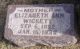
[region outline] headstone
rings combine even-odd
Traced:
[[[8,8],[6,23],[5,28],[5,32],[4,37],[8,40],[19,46],[26,47],[31,46],[35,46],[37,44],[41,44],[55,47],[59,47],[71,45],[76,43],[77,42],[75,29],[74,28],[74,6],[71,4],[45,4],[43,5],[9,5]]]

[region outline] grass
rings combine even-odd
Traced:
[[[41,46],[37,45],[39,46],[27,47],[17,47],[12,44],[9,42],[7,42],[3,40],[4,41],[0,41],[0,49],[80,49],[80,44],[70,45],[72,46],[60,47],[55,47],[47,46],[43,46],[39,45]]]

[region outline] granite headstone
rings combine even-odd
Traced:
[[[65,46],[75,44],[77,41],[76,36],[76,32],[74,28],[74,6],[71,4],[43,4],[41,5],[9,5],[8,8],[7,16],[6,21],[5,30],[4,37],[8,40],[19,46],[24,47],[35,46],[37,44],[41,44],[50,46],[57,47]]]

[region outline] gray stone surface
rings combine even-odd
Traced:
[[[20,46],[24,47],[33,46],[37,44],[41,44],[50,46],[57,47],[66,46],[74,44],[77,42],[76,35],[76,33],[74,29],[74,20],[73,22],[74,18],[74,6],[71,4],[54,4],[48,5],[49,4],[45,5],[12,5],[8,6],[8,10],[6,22],[5,31],[4,37],[8,40],[11,41],[17,45]],[[47,9],[42,11],[43,12],[38,11],[34,12],[36,11],[32,11],[24,12],[25,9],[39,9],[37,10],[42,9]],[[38,20],[36,20],[36,24],[34,21],[34,23],[30,21],[28,22],[27,22],[30,18],[30,20],[35,19],[33,20],[37,19],[38,19]],[[33,14],[33,13],[44,13],[44,15],[44,16],[40,14],[37,15],[37,16],[35,14],[33,15],[29,15],[32,14]],[[45,23],[41,20],[40,24],[38,21],[39,21],[39,19],[44,19],[42,20],[47,19],[49,20],[44,21],[47,23]],[[26,27],[25,29],[24,25],[22,25],[22,28],[21,25],[22,24],[30,24],[29,25],[29,26],[26,25]],[[47,27],[46,26],[42,26],[44,27],[42,28],[41,29],[42,25],[51,25]],[[24,21],[24,19],[27,20],[26,23]],[[29,30],[31,32],[29,32],[25,30]],[[36,30],[34,33],[33,30]],[[24,13],[26,13],[26,17],[25,15]],[[47,14],[49,15],[45,14],[45,13],[49,13]],[[29,17],[32,16],[32,18]],[[46,30],[45,32],[43,31]],[[34,17],[38,17],[36,18]],[[16,14],[17,13],[19,14]],[[41,23],[42,22],[44,23]]]

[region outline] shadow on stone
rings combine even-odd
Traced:
[[[9,44],[15,47],[19,47],[19,46],[8,40],[4,38],[2,41],[3,41],[7,44]]]

